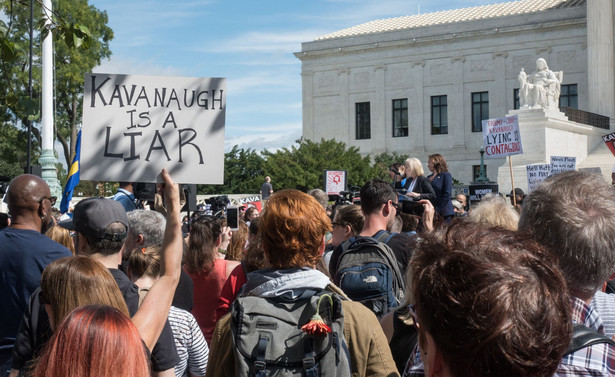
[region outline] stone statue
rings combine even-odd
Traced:
[[[528,76],[522,68],[518,78],[520,84],[519,95],[519,103],[521,109],[535,108],[558,109],[560,92],[563,75],[563,71],[554,72],[549,69],[544,58],[539,58],[536,62],[536,70]]]

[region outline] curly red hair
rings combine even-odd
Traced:
[[[313,197],[297,190],[284,190],[275,192],[268,200],[266,208],[261,214],[259,222],[259,230],[261,235],[264,250],[272,267],[280,269],[303,267],[314,267],[320,258],[321,247],[326,232],[331,230],[331,222],[322,206]]]

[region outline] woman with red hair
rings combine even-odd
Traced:
[[[60,271],[63,265],[75,267],[67,269],[65,274],[53,274],[53,268],[48,271],[52,276],[41,285],[41,295],[45,300],[45,306],[55,332],[53,337],[47,344],[36,367],[35,376],[89,376],[93,377],[126,375],[133,376],[150,376],[150,370],[146,355],[154,346],[164,327],[181,271],[182,243],[179,198],[179,188],[172,180],[167,171],[163,168],[162,177],[165,184],[164,191],[167,219],[161,257],[160,278],[154,283],[134,316],[129,319],[125,305],[116,305],[111,302],[104,302],[108,305],[82,306],[87,295],[77,293],[88,288],[74,279],[88,275],[81,272],[88,264],[72,263],[71,258],[58,261],[55,271]],[[96,278],[105,279],[110,282],[114,281],[113,276],[101,264],[99,273],[95,273],[96,267],[90,266]],[[121,298],[121,293],[116,283],[104,293]],[[75,288],[75,294],[60,294],[69,292],[69,288]],[[61,318],[66,313],[76,307],[65,319]],[[101,287],[91,287],[92,292]],[[54,323],[62,323],[56,329]],[[79,261],[79,256],[72,260]]]
[[[108,306],[91,305],[79,307],[70,313],[57,330],[48,346],[46,351],[39,360],[34,376],[39,377],[81,376],[113,377],[123,375],[135,377],[151,377],[149,364],[144,345],[137,329],[128,317],[118,309]]]

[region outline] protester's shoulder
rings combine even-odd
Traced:
[[[615,347],[606,343],[597,343],[579,350],[569,355],[564,356],[559,366],[555,376],[611,376],[615,375]]]
[[[378,319],[373,312],[361,303],[359,302],[348,300],[342,300],[342,307],[344,314],[345,321],[351,324],[355,324],[359,327],[368,328],[363,325],[367,322],[373,322],[378,323]]]
[[[417,235],[415,234],[410,235],[406,233],[401,232],[393,235],[387,244],[393,249],[397,247],[401,247],[405,248],[409,247],[414,246],[417,241]]]
[[[591,302],[590,307],[598,313],[602,320],[611,320],[615,319],[615,294],[609,294],[599,291],[598,290],[594,296]]]
[[[0,240],[10,241],[5,244],[6,246],[20,249],[20,252],[35,252],[42,257],[46,256],[55,259],[66,256],[72,256],[72,253],[64,246],[37,231],[24,229],[5,228],[0,233]]]

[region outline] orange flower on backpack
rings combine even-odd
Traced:
[[[319,314],[320,304],[323,298],[327,297],[331,303],[333,309],[333,301],[329,294],[325,294],[318,299],[317,309],[317,313],[312,317],[310,321],[301,327],[301,330],[308,334],[315,335],[325,335],[328,333],[332,332],[331,328],[327,325]]]

